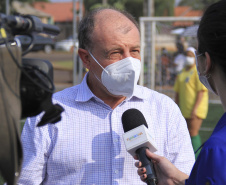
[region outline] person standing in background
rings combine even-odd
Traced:
[[[168,160],[164,157],[151,152],[147,150],[146,154],[150,159],[154,160],[154,163],[158,180],[158,185],[226,185],[226,162],[225,158],[226,154],[226,97],[226,55],[225,51],[226,39],[226,0],[222,0],[213,4],[207,8],[200,22],[197,35],[198,41],[198,48],[196,54],[196,65],[200,81],[203,83],[208,90],[219,96],[224,110],[224,113],[215,127],[209,139],[204,143],[199,156],[197,159],[189,176],[179,170]],[[141,166],[141,162],[136,162],[135,165],[139,168],[137,172],[140,177],[144,182],[147,176],[145,168]]]
[[[173,69],[172,72],[173,70],[172,78],[175,79],[179,73],[183,70],[185,61],[185,55],[183,42],[182,42],[180,37],[178,37],[176,43],[177,52],[174,55],[173,63],[172,67],[173,65]]]
[[[177,76],[174,86],[174,90],[176,93],[175,97],[175,101],[180,108],[182,113],[186,120],[191,138],[194,151],[195,151],[202,145],[201,139],[199,133],[200,128],[204,119],[206,118],[208,110],[208,91],[204,85],[200,82],[195,64],[195,48],[189,47],[186,51],[186,58],[183,71]],[[196,159],[200,151],[195,154]]]
[[[169,84],[170,78],[170,74],[169,67],[170,59],[167,49],[163,47],[161,51],[161,55],[160,59],[161,63],[161,78],[162,76],[161,80],[163,84],[164,85]]]

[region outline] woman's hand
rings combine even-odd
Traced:
[[[184,185],[185,183],[185,178],[186,180],[189,176],[184,173],[180,171],[168,160],[164,157],[156,155],[157,154],[152,153],[148,150],[146,150],[146,155],[153,161],[155,168],[158,181],[158,185]],[[146,169],[143,167],[142,166],[141,162],[136,162],[135,165],[138,169],[137,172],[141,179],[141,180],[145,182],[145,180],[147,177],[146,173]],[[136,159],[137,159],[137,157],[133,157]]]

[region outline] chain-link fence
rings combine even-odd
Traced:
[[[179,53],[180,55],[180,47],[182,47],[185,51],[187,47],[191,46],[197,48],[197,43],[196,34],[200,17],[141,17],[140,20],[141,42],[141,50],[142,70],[140,79],[139,83],[150,88],[168,95],[169,96],[174,99],[173,85],[177,72],[175,65],[175,60]],[[218,96],[211,93],[209,95],[209,99],[211,103],[220,103]]]

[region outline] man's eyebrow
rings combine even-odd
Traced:
[[[140,48],[142,46],[139,45],[135,45],[137,46],[133,46],[132,48]]]
[[[104,50],[104,55],[106,56],[111,52],[117,50],[122,50],[122,48],[120,47],[115,47],[113,48],[108,50]]]
[[[120,47],[115,47],[109,50],[104,50],[104,53],[107,54],[111,52],[111,51],[118,50],[122,50],[122,48]],[[142,46],[138,45],[134,45],[136,46],[132,46],[131,48],[140,48]]]
[[[108,50],[104,50],[104,57],[108,57],[108,54],[113,51],[118,50],[122,50],[122,48],[120,47],[116,47],[112,48]],[[132,49],[136,49],[142,47],[140,45],[136,45],[132,47],[130,48]]]

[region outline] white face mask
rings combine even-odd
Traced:
[[[200,75],[200,73],[198,69],[198,65],[197,58],[196,59],[196,65],[199,78],[199,79],[204,86],[213,93],[216,94],[212,88],[208,80],[209,77],[205,76],[207,75]]]
[[[104,69],[90,52],[89,52],[92,57],[100,66],[103,70],[101,77],[101,81],[102,83],[112,95],[119,95],[123,96],[128,97],[132,96],[133,93],[138,81],[140,73],[141,68],[141,64],[140,60],[132,57],[128,57],[119,61],[109,65],[105,68]],[[96,75],[95,75],[98,80],[100,81],[97,77]]]
[[[195,59],[196,58],[192,57],[187,56],[184,64],[186,66],[191,66],[195,63]]]

